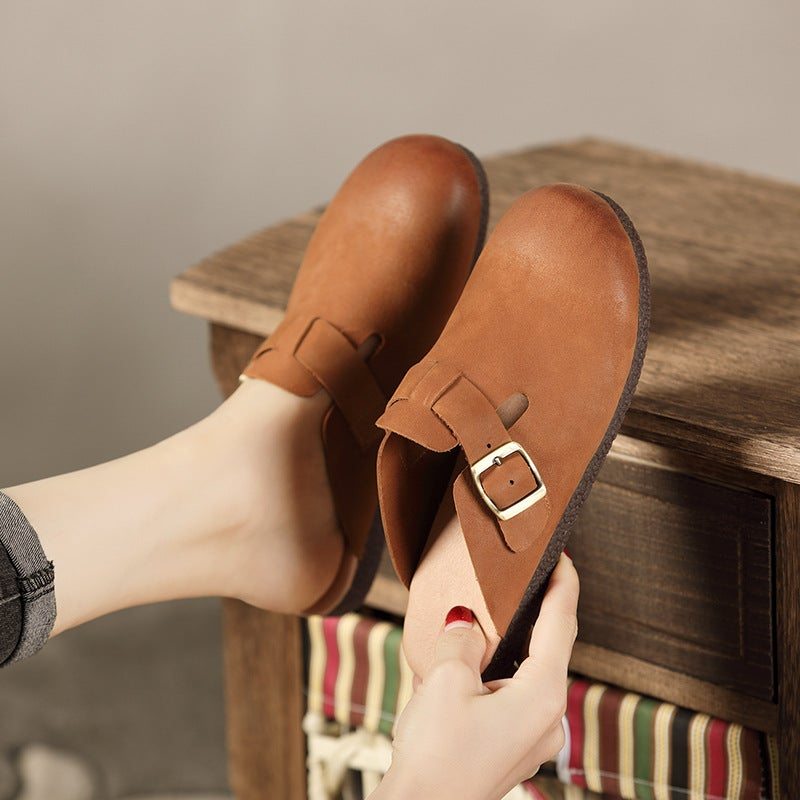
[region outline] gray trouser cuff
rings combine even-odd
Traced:
[[[0,666],[5,666],[31,656],[43,646],[50,636],[56,617],[53,564],[46,557],[37,534],[17,504],[4,493],[0,492],[0,541],[17,573],[17,582],[21,604],[21,627],[16,644],[8,657]],[[0,605],[0,615],[4,611]]]

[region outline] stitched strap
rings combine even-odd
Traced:
[[[514,440],[498,415],[494,405],[480,389],[461,372],[447,364],[437,363],[417,373],[399,391],[400,397],[423,403],[444,424],[463,449],[467,459],[471,465],[502,445],[510,443]],[[535,492],[540,485],[521,453],[512,453],[496,465],[490,466],[480,477],[483,490],[499,509],[506,509]],[[523,552],[534,543],[544,526],[548,515],[543,510],[548,504],[540,505],[536,512],[524,511],[508,520],[498,519],[476,490],[477,501],[498,526],[507,547],[514,552]]]
[[[348,338],[330,323],[317,317],[309,325],[295,347],[294,356],[329,393],[340,410],[363,450],[368,449],[377,442],[381,435],[375,423],[385,407],[386,399],[370,370]]]
[[[257,367],[258,359],[272,351],[293,359],[307,377],[306,389],[309,395],[315,391],[315,384],[326,390],[341,413],[362,451],[368,450],[380,440],[381,432],[375,425],[375,421],[381,414],[386,404],[386,398],[372,373],[349,338],[332,324],[320,317],[309,319],[296,318],[281,326],[254,356],[244,374],[258,376]]]
[[[444,421],[457,437],[469,463],[473,464],[488,453],[502,445],[510,443],[512,439],[493,405],[483,393],[464,376],[460,376],[444,393],[431,408]],[[507,457],[497,464],[488,468],[479,478],[486,493],[499,509],[507,508],[536,491],[539,486],[535,477],[521,454],[517,453]],[[538,530],[532,529],[531,516],[524,511],[508,520],[496,519],[506,545],[514,552],[521,552],[529,548],[537,538]],[[488,508],[487,513],[495,514]]]

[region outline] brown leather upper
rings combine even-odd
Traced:
[[[284,320],[258,350],[243,374],[271,382],[297,395],[310,396],[324,387],[333,399],[322,428],[328,473],[338,517],[347,543],[347,557],[361,556],[376,507],[375,463],[381,432],[374,424],[407,369],[426,353],[441,331],[463,289],[482,235],[483,204],[480,181],[468,153],[452,142],[434,136],[409,136],[391,141],[369,154],[352,172],[324,212],[311,239],[293,287]],[[377,348],[364,363],[357,348],[373,336],[378,336]]]
[[[481,590],[498,631],[505,632],[544,551],[588,465],[603,440],[623,392],[635,352],[639,312],[639,271],[630,240],[613,210],[602,198],[582,187],[559,184],[529,192],[516,201],[494,230],[442,335],[425,358],[408,372],[378,423],[387,433],[380,450],[378,472],[380,501],[389,549],[400,578],[408,585],[423,552],[434,516],[451,477],[459,446],[469,466],[511,441],[519,444],[535,463],[540,481],[514,445],[506,456],[490,461],[477,477],[490,501],[502,512],[545,486],[542,498],[508,520],[499,519],[482,497],[470,469],[461,467],[453,487],[456,509]],[[528,407],[507,430],[496,410],[517,392],[527,397]]]

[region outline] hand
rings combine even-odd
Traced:
[[[446,625],[439,637],[433,665],[400,718],[395,738],[392,766],[371,800],[498,800],[520,782],[535,775],[542,763],[555,757],[564,745],[562,719],[566,710],[568,665],[577,630],[578,576],[570,559],[563,554],[552,576],[530,642],[529,654],[513,678],[483,685],[479,670],[487,645],[479,627],[466,612],[467,619]]]

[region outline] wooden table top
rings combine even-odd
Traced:
[[[604,141],[580,140],[486,159],[485,164],[491,184],[492,226],[517,195],[540,184],[561,181],[581,183],[611,195],[629,213],[642,236],[651,266],[653,306],[650,343],[641,380],[623,430],[631,435],[787,481],[800,483],[800,187]],[[314,210],[263,230],[205,259],[176,278],[170,288],[174,308],[223,325],[267,335],[281,319],[298,265],[320,212]]]

